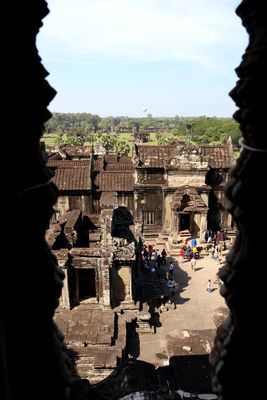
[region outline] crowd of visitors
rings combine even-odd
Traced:
[[[210,230],[204,231],[205,243],[201,242],[201,245],[197,244],[199,239],[193,237],[185,239],[184,240],[179,250],[179,262],[180,266],[184,263],[190,262],[191,270],[195,272],[204,267],[202,262],[202,268],[197,268],[198,261],[199,259],[203,260],[204,256],[210,255],[212,260],[216,261],[216,267],[214,274],[214,278],[210,277],[206,284],[206,289],[209,294],[215,289],[211,286],[215,284],[220,286],[223,283],[219,275],[219,271],[224,258],[225,250],[227,250],[226,239],[227,241],[227,232],[222,230],[222,231],[213,232]],[[146,277],[155,281],[159,280],[163,293],[163,298],[175,304],[174,299],[176,295],[181,289],[177,279],[177,270],[178,264],[175,263],[172,257],[168,256],[167,252],[164,247],[161,251],[152,244],[148,244],[144,243],[141,256],[142,260],[141,265]]]

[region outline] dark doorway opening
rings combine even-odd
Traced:
[[[220,204],[218,199],[212,190],[209,195],[209,208],[207,216],[207,228],[210,229],[214,232],[215,232],[221,229],[220,222]]]
[[[179,231],[188,230],[190,230],[190,214],[182,213],[180,213],[180,222]]]
[[[96,297],[96,290],[95,273],[95,269],[87,268],[85,269],[77,269],[78,284],[79,292],[79,301],[87,299],[92,297]]]

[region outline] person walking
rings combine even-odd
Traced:
[[[159,271],[161,264],[161,256],[158,254],[156,262],[156,267]]]
[[[182,263],[184,261],[185,253],[183,247],[181,247],[179,253],[179,263]]]
[[[168,278],[171,279],[173,278],[174,266],[173,262],[170,262],[169,268],[168,271]]]
[[[153,249],[153,245],[151,244],[148,245],[149,260],[150,261],[151,261]]]
[[[209,278],[207,285],[207,289],[208,293],[211,293],[212,290],[211,285],[211,281]]]
[[[161,255],[162,265],[166,265],[166,259],[167,253],[165,249],[163,249],[161,253]]]
[[[193,259],[192,257],[190,261],[191,263],[191,268],[194,272],[196,268],[196,260],[193,256]]]

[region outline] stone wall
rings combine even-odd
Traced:
[[[168,184],[167,182],[168,187],[174,188],[186,185],[191,186],[199,187],[200,186],[205,185],[205,172],[197,172],[191,173],[191,170],[187,173],[179,171],[169,171],[168,176]]]
[[[167,232],[170,232],[171,222],[172,215],[171,211],[171,207],[170,203],[172,202],[172,194],[168,193],[169,194],[165,194],[165,200],[164,217],[164,223],[163,230]]]

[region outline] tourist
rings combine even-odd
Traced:
[[[161,265],[161,257],[159,254],[157,255],[156,264],[157,268],[159,269]]]
[[[167,253],[165,249],[163,249],[161,253],[162,260],[162,264],[165,265],[166,265],[166,259]]]
[[[186,250],[186,254],[187,258],[189,258],[190,260],[191,256],[192,250],[190,246],[188,245],[187,249]]]
[[[153,246],[154,245],[150,244],[148,246],[149,260],[151,260],[153,250]]]
[[[199,253],[197,247],[196,246],[192,248],[193,257],[196,259],[199,258]]]
[[[191,264],[191,268],[194,272],[195,271],[196,265],[196,259],[194,257],[190,260]]]
[[[207,247],[206,247],[208,251],[211,247],[212,245],[212,237],[213,236],[209,235],[207,241]]]
[[[195,238],[194,237],[191,241],[191,247],[193,248],[197,246],[197,242]]]
[[[179,253],[179,262],[182,263],[185,257],[185,253],[183,248],[181,246]]]
[[[173,278],[174,266],[173,262],[170,262],[169,268],[168,271],[168,278],[171,279]]]
[[[211,293],[212,291],[211,285],[211,281],[209,278],[207,285],[207,289],[208,293]]]

